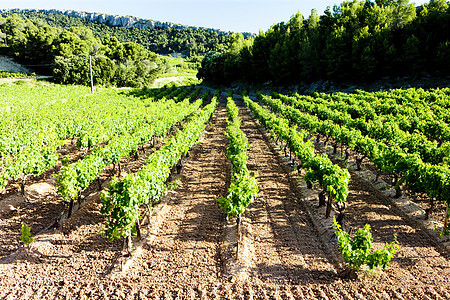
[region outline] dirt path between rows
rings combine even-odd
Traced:
[[[228,142],[224,134],[226,123],[226,113],[223,103],[217,110],[199,142],[190,152],[188,160],[184,162],[179,186],[168,202],[169,210],[165,215],[160,227],[158,235],[153,239],[151,243],[144,246],[144,250],[130,270],[123,278],[129,278],[133,281],[140,281],[141,286],[152,287],[158,287],[162,290],[174,290],[181,287],[188,287],[192,290],[200,285],[217,283],[222,277],[222,263],[220,249],[225,214],[220,208],[216,199],[225,194],[230,175],[230,166],[226,157],[226,146]]]
[[[436,241],[425,232],[419,229],[399,211],[392,206],[390,200],[370,184],[362,180],[352,172],[352,176],[349,186],[348,206],[346,212],[346,220],[347,226],[355,230],[362,227],[367,223],[371,225],[375,248],[381,249],[385,242],[391,242],[396,234],[400,248],[394,257],[389,268],[374,277],[363,277],[358,281],[342,281],[333,277],[332,273],[327,277],[322,273],[322,277],[327,279],[321,287],[327,290],[330,298],[342,297],[346,298],[401,299],[450,299],[450,263],[448,259],[448,253],[436,244]],[[260,168],[264,168],[263,161],[270,165],[275,156],[270,156],[267,149],[265,158],[263,151],[260,158],[256,160]],[[285,195],[277,208],[290,207],[286,211],[287,215],[295,213],[294,205],[288,206],[289,197]],[[279,197],[283,190],[281,182],[285,176],[280,172],[279,181],[272,195],[272,199]],[[319,223],[327,223],[324,218],[325,210],[321,207],[314,216]],[[324,238],[328,242],[326,246],[332,248],[337,246],[331,235]],[[320,277],[314,276],[319,274],[309,273],[313,278],[307,278],[305,283],[317,283]],[[248,156],[256,155],[257,149],[252,149]],[[290,229],[291,225],[284,228],[283,235]],[[275,217],[270,224],[275,228],[276,222]],[[291,178],[295,177],[297,171],[291,171]],[[316,199],[312,204],[317,207],[319,201]],[[278,164],[287,164],[283,158]],[[274,251],[269,257],[276,257],[276,252]],[[302,237],[303,242],[312,238]],[[280,251],[282,257],[287,251]],[[247,131],[247,136],[252,137],[251,133]],[[306,251],[303,246],[299,251]],[[312,244],[314,248],[319,246]],[[317,189],[317,194],[321,191]],[[307,244],[311,245],[310,240]]]
[[[21,222],[25,222],[31,229],[31,235],[36,235],[47,231],[50,226],[55,225],[55,221],[60,225],[65,221],[68,209],[68,205],[57,191],[56,177],[59,173],[62,159],[67,155],[70,159],[69,163],[72,163],[87,156],[92,151],[85,149],[79,149],[75,147],[74,143],[68,143],[60,152],[59,160],[56,165],[37,178],[27,179],[24,187],[25,195],[21,195],[19,181],[11,183],[7,186],[8,192],[0,196],[0,258],[10,254],[17,250],[21,244],[20,238],[21,232]],[[112,164],[103,170],[99,176],[99,180],[95,180],[87,189],[80,194],[82,200],[80,204],[76,202],[74,206],[74,213],[80,208],[99,195],[98,183],[103,187],[106,187],[111,177],[119,175],[117,167],[113,170]],[[145,161],[148,156],[156,149],[161,146],[161,142],[156,144],[154,148],[151,141],[144,145],[146,152],[139,152],[138,158],[132,157],[121,158],[122,176],[127,172],[135,172]]]
[[[59,158],[56,165],[37,177],[27,178],[24,185],[25,196],[20,193],[20,179],[9,183],[7,187],[0,196],[0,257],[7,255],[16,250],[20,245],[20,238],[21,222],[25,222],[32,230],[31,234],[35,235],[51,225],[55,222],[63,211],[65,207],[62,197],[57,194],[56,180],[53,176],[58,173],[61,167],[61,161],[66,155],[70,157],[70,162],[73,162],[84,157],[88,152],[75,147],[74,143],[69,141],[59,151]]]
[[[245,258],[249,274],[245,280],[234,280],[223,267],[225,262],[221,251],[226,223],[225,216],[215,199],[226,193],[230,178],[231,167],[226,158],[226,111],[223,99],[199,142],[184,161],[178,188],[167,196],[162,210],[153,217],[160,221],[158,230],[145,244],[126,272],[120,273],[111,272],[120,255],[122,241],[109,242],[98,234],[105,217],[99,213],[101,204],[98,200],[90,203],[63,230],[51,232],[39,239],[39,243],[32,252],[21,250],[0,260],[0,299],[450,299],[449,285],[450,265],[447,257],[436,250],[431,239],[390,208],[388,203],[370,186],[355,178],[351,180],[347,223],[357,229],[367,223],[371,223],[376,247],[392,239],[393,234],[397,232],[400,249],[387,270],[376,277],[363,277],[356,281],[341,280],[337,274],[337,267],[330,258],[329,248],[336,246],[329,237],[321,237],[314,226],[310,214],[306,212],[301,201],[302,191],[298,189],[294,176],[285,172],[283,166],[284,161],[265,138],[257,123],[245,108],[241,108],[242,128],[247,135],[250,143],[248,166],[251,171],[257,171],[260,191],[255,202],[251,204],[245,214],[249,229],[249,251]]]
[[[380,277],[378,283],[374,282],[369,283],[379,290],[384,290],[392,297],[399,295],[406,298],[413,298],[450,299],[450,269],[449,254],[446,249],[437,238],[435,234],[430,234],[427,230],[419,228],[416,220],[411,220],[399,209],[394,205],[392,199],[382,190],[376,188],[373,181],[361,175],[363,171],[358,172],[350,170],[351,178],[349,184],[349,194],[347,199],[348,203],[345,222],[348,228],[356,229],[361,228],[366,224],[370,224],[375,248],[380,250],[385,243],[391,242],[396,235],[399,243],[399,250],[394,256],[389,267]],[[343,161],[330,154],[332,151],[330,146],[326,151],[337,164],[344,165]],[[324,153],[325,149],[319,145],[318,152]]]
[[[371,225],[375,248],[381,249],[384,243],[392,241],[395,234],[400,246],[399,251],[394,255],[389,268],[376,280],[369,283],[375,290],[384,290],[392,297],[398,294],[407,299],[413,298],[450,299],[450,262],[447,254],[441,252],[433,238],[426,234],[426,232],[415,227],[411,221],[401,215],[391,204],[389,200],[371,185],[360,179],[352,172],[352,176],[349,186],[350,193],[348,198],[349,206],[346,212],[346,220],[349,226],[355,228],[362,228],[367,222]]]
[[[197,286],[204,284],[216,285],[222,277],[222,263],[219,251],[225,215],[215,199],[226,193],[226,183],[230,175],[230,167],[226,157],[226,149],[227,139],[224,134],[226,123],[226,112],[223,104],[217,111],[199,143],[191,152],[183,167],[179,186],[175,193],[171,193],[165,203],[169,208],[165,214],[156,216],[163,219],[158,234],[151,244],[146,244],[141,254],[130,267],[128,273],[112,275],[111,270],[121,254],[122,241],[109,242],[98,234],[105,217],[99,213],[101,205],[99,200],[93,202],[60,231],[51,232],[46,236],[40,236],[40,241],[31,253],[23,249],[2,259],[0,265],[0,299],[55,299],[70,297],[78,299],[85,298],[132,298],[136,296],[152,298],[159,294],[168,299],[169,295],[192,293],[192,299],[197,299],[202,288]]]
[[[336,273],[333,266],[328,260],[315,230],[308,215],[302,208],[298,201],[300,197],[291,186],[291,180],[284,170],[276,156],[264,139],[258,128],[259,126],[243,107],[239,113],[242,120],[241,128],[248,137],[250,146],[248,153],[249,158],[248,163],[249,170],[258,172],[259,193],[256,201],[250,205],[246,216],[251,219],[251,225],[254,238],[254,275],[264,281],[273,283],[294,285],[312,283],[324,283],[336,280]]]

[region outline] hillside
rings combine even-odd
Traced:
[[[196,29],[203,30],[207,32],[216,32],[219,34],[223,34],[227,35],[231,33],[229,32],[211,28],[190,26],[168,22],[155,21],[153,20],[139,18],[131,16],[121,16],[98,13],[81,12],[72,10],[58,10],[54,9],[48,10],[26,9],[20,10],[21,9],[5,10],[0,10],[1,14],[17,13],[27,15],[25,14],[31,15],[35,13],[40,14],[52,14],[63,15],[87,21],[95,22],[112,26],[119,26],[127,28],[149,29],[160,28],[192,29]],[[253,33],[245,32],[242,35],[247,38],[255,36]]]
[[[3,56],[0,55],[0,71],[17,72],[26,73],[24,72],[29,72],[29,70],[16,62],[15,62],[7,57]]]
[[[27,9],[23,10],[15,9],[13,10],[0,10],[1,16],[5,17],[15,14],[27,19],[39,19],[51,26],[61,28],[67,30],[75,26],[83,26],[91,29],[95,37],[102,38],[108,35],[115,36],[121,43],[130,42],[135,42],[139,43],[151,51],[160,54],[180,53],[185,56],[189,56],[203,54],[209,51],[214,50],[226,44],[231,33],[209,28],[203,28],[158,21],[149,20],[128,16],[116,16],[98,13],[90,13],[67,10],[43,10]],[[242,33],[245,38],[254,36],[250,33]]]

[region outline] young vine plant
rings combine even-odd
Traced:
[[[227,112],[228,118],[227,135],[229,140],[229,144],[227,147],[227,158],[232,162],[232,174],[231,183],[226,197],[222,197],[217,200],[220,206],[227,213],[227,218],[239,216],[243,213],[248,205],[254,201],[258,193],[257,172],[252,177],[247,167],[247,162],[248,158],[247,153],[249,146],[248,140],[245,134],[240,128],[241,120],[238,116],[238,109],[230,93],[227,100]]]

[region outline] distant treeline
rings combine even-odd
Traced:
[[[39,12],[23,11],[16,12],[16,14],[26,19],[39,19],[51,26],[63,29],[68,30],[72,27],[78,27],[82,26],[90,29],[96,38],[102,39],[108,36],[115,36],[121,43],[132,42],[139,43],[149,50],[156,53],[161,54],[180,53],[186,56],[202,55],[210,51],[216,50],[228,41],[229,36],[225,34],[219,34],[218,32],[191,28],[163,28],[157,27],[150,29],[127,28],[120,26],[113,26],[85,20],[61,14]],[[10,11],[2,14],[4,18],[14,13]]]
[[[433,0],[417,8],[406,0],[390,0],[362,1],[345,1],[332,9],[328,8],[320,17],[314,9],[309,18],[305,19],[300,13],[293,15],[287,23],[282,22],[273,26],[265,32],[260,32],[253,40],[245,40],[238,34],[234,35],[227,50],[211,52],[204,57],[198,76],[212,82],[228,83],[235,81],[254,83],[272,82],[276,84],[283,84],[329,80],[337,82],[353,82],[370,81],[384,77],[436,75],[437,76],[450,76],[450,7],[445,0]]]
[[[106,35],[102,38],[95,37],[90,29],[82,26],[71,28],[67,30],[51,26],[39,19],[25,19],[14,14],[5,18],[0,18],[0,46],[3,52],[12,56],[18,61],[26,66],[43,74],[53,74],[56,81],[63,83],[90,84],[89,69],[89,56],[91,56],[95,84],[138,87],[146,86],[152,84],[158,73],[162,70],[164,63],[159,56],[148,50],[143,46],[134,42],[120,43],[117,38]]]

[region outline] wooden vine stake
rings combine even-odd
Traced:
[[[357,167],[356,171],[361,171],[361,166],[363,159],[364,161],[365,155],[361,155],[361,156],[356,158],[356,163]]]
[[[180,159],[177,164],[176,167],[177,174],[180,174],[181,172],[182,166],[183,168],[182,161],[181,159]]]
[[[328,200],[326,210],[326,218],[328,218],[330,216],[332,203],[333,198],[332,197],[331,193],[328,193]]]
[[[72,198],[69,203],[68,214],[68,218],[69,218],[71,217],[74,203],[74,199]]]
[[[450,229],[450,228],[447,228],[450,226],[449,222],[450,214],[450,204],[448,200],[447,201],[447,206],[446,215],[444,223],[443,233],[444,235],[449,233]]]
[[[346,207],[346,203],[344,202],[337,202],[337,206],[339,214],[338,215],[336,219],[337,223],[343,228],[344,228],[344,218],[345,216],[344,211]]]
[[[126,236],[124,240],[124,244],[123,249],[124,256],[131,256],[132,244],[131,235],[131,231],[128,231]]]
[[[434,201],[434,197],[430,197],[430,198],[429,202],[430,206],[429,208],[425,209],[425,219],[428,220],[433,211],[435,205]],[[444,228],[446,227],[445,225]]]
[[[394,174],[394,180],[393,184],[395,189],[396,194],[395,192],[394,198],[400,198],[402,196],[402,192],[400,186],[400,184],[398,184],[399,180],[399,178],[398,174]]]
[[[21,195],[24,196],[25,194],[25,181],[26,177],[23,177],[22,181],[21,182],[20,189],[21,187]]]
[[[236,219],[237,225],[237,238],[238,236],[237,243],[236,258],[237,262],[239,258],[239,248],[241,247],[239,247],[241,239],[240,232],[240,228],[241,218],[239,214]]]
[[[140,240],[142,239],[141,228],[139,217],[138,215],[135,222],[136,226],[136,230],[138,239]]]
[[[152,206],[148,204],[145,204],[146,207],[148,212],[148,226],[150,229],[150,218],[152,214]]]
[[[326,205],[326,195],[325,197],[326,191],[324,190],[323,189],[321,193],[320,191],[318,198],[319,196],[319,202],[318,207],[321,207]]]

